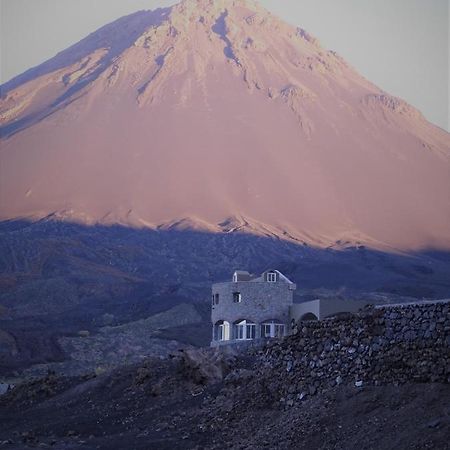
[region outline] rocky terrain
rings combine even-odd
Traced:
[[[178,346],[207,346],[210,339],[210,290],[212,282],[229,279],[232,270],[244,268],[257,273],[274,266],[297,282],[296,301],[332,296],[362,299],[380,303],[406,301],[424,297],[431,298],[450,297],[450,257],[444,252],[424,252],[406,255],[373,251],[361,245],[340,242],[327,249],[318,249],[301,243],[239,232],[205,233],[197,231],[157,230],[138,230],[126,227],[82,226],[48,219],[37,222],[2,222],[0,226],[0,374],[11,375],[33,366],[29,374],[43,374],[49,369],[76,374],[98,368],[102,370],[126,363],[137,362],[146,356],[163,356]]]
[[[18,386],[0,397],[0,448],[117,449],[231,448],[448,449],[449,422],[448,355],[448,309],[397,317],[376,313],[317,324],[301,324],[294,337],[242,356],[196,349],[210,343],[210,284],[227,279],[236,268],[257,273],[275,267],[297,283],[296,302],[326,297],[361,299],[375,303],[398,303],[450,297],[450,134],[427,122],[419,111],[364,79],[337,54],[324,48],[305,30],[286,24],[250,0],[185,0],[172,8],[138,12],[107,25],[41,65],[0,86],[0,391],[11,383]]]
[[[178,352],[168,359],[153,359],[104,374],[67,378],[49,374],[45,378],[19,386],[0,398],[0,448],[21,449],[33,447],[67,449],[119,449],[123,448],[148,449],[208,449],[219,448],[248,449],[376,449],[449,449],[450,418],[449,357],[450,317],[447,304],[424,308],[393,308],[382,311],[367,311],[360,315],[330,320],[323,324],[301,323],[297,334],[285,340],[247,354],[219,353],[209,350],[189,350]],[[390,336],[389,341],[397,342],[397,352],[393,354],[387,344],[375,350],[373,346],[381,336]],[[348,351],[354,343],[348,341],[348,329],[361,340],[362,350]],[[334,348],[317,349],[327,339],[333,342]],[[407,334],[416,326],[424,333],[413,337]],[[373,364],[367,366],[357,361],[362,355]],[[314,389],[314,379],[329,381]],[[339,362],[339,353],[345,356],[345,361]],[[405,319],[408,330],[402,331]],[[377,364],[382,362],[381,370],[377,370]]]

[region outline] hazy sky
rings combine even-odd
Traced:
[[[450,0],[260,0],[264,6],[289,22],[302,27],[317,37],[326,48],[336,50],[363,75],[388,92],[403,98],[421,110],[429,120],[450,131],[449,106],[450,102],[449,9]],[[44,61],[103,25],[123,15],[142,9],[152,9],[177,3],[173,0],[0,0],[1,28],[0,80],[4,82],[27,69]]]

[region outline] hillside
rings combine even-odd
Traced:
[[[41,380],[34,380],[17,387],[0,398],[0,442],[12,449],[53,446],[59,449],[174,449],[226,448],[237,449],[361,449],[398,450],[449,449],[450,415],[448,405],[450,400],[448,355],[450,318],[448,301],[425,306],[395,307],[380,311],[367,311],[357,316],[319,322],[302,322],[297,334],[260,350],[237,355],[232,352],[194,351],[177,352],[169,359],[152,359],[108,373],[78,377],[59,377],[51,373]]]
[[[38,223],[10,222],[0,225],[0,367],[0,375],[41,363],[54,363],[53,369],[78,373],[100,366],[139,361],[142,356],[167,354],[175,345],[208,345],[210,338],[210,289],[213,282],[229,279],[234,270],[242,267],[258,274],[270,267],[276,267],[297,283],[295,302],[330,296],[368,300],[379,303],[396,302],[413,299],[450,297],[450,256],[444,252],[421,252],[413,254],[396,254],[374,251],[361,245],[322,249],[270,237],[255,236],[237,231],[230,233],[207,233],[196,231],[158,230],[138,230],[125,227],[85,226],[44,219]],[[88,338],[79,335],[79,331],[89,331]],[[47,373],[44,365],[37,373]]]

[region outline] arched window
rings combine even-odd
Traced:
[[[225,341],[230,340],[230,323],[222,320],[223,321],[218,321],[214,326],[214,340],[217,341]]]
[[[285,324],[280,321],[276,320],[269,320],[261,323],[261,338],[280,338],[285,336],[286,330]]]
[[[246,320],[241,320],[234,323],[234,339],[239,340],[251,340],[256,338],[256,324],[250,321]]]
[[[285,325],[283,324],[275,324],[274,329],[274,337],[277,338],[282,338],[285,334]]]

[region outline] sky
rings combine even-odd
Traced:
[[[450,0],[260,0],[261,4],[274,13],[292,24],[300,26],[319,39],[324,47],[336,51],[364,76],[389,93],[403,98],[421,111],[428,120],[450,131],[450,61],[449,48]],[[143,9],[153,9],[174,4],[177,0],[0,0],[0,82],[5,82],[29,68],[43,62],[102,26],[124,15]]]

